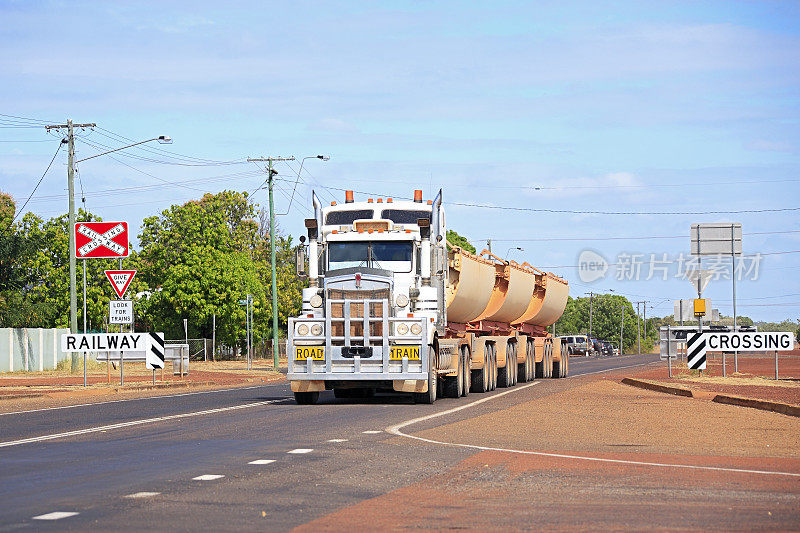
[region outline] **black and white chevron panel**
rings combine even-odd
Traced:
[[[687,334],[687,360],[688,368],[694,370],[706,370],[706,347],[707,343],[705,334],[698,332]]]
[[[165,344],[163,332],[149,332],[149,346],[146,355],[146,369],[159,369],[164,368],[165,355]]]

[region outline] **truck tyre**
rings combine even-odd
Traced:
[[[546,377],[548,378],[552,378],[553,376],[553,361],[552,346],[551,348],[548,352],[548,362],[545,367],[545,372],[547,373]]]
[[[489,350],[489,367],[491,370],[489,373],[489,390],[497,390],[497,352],[494,351],[494,344],[491,344]]]
[[[464,370],[463,364],[464,364],[463,358],[459,355],[458,360],[456,376],[448,376],[444,378],[443,391],[443,396],[450,398],[458,398],[462,395],[464,382],[463,378]]]
[[[497,372],[497,383],[499,387],[504,388],[513,386],[513,371],[511,363],[511,346],[507,346],[506,351],[506,362],[504,368],[499,368]]]
[[[489,347],[487,346],[484,350],[483,368],[472,371],[471,382],[471,392],[480,393],[484,393],[489,390],[491,381],[490,379],[491,369]]]
[[[471,359],[470,354],[466,346],[462,346],[461,355],[463,362],[463,368],[464,370],[463,375],[462,396],[466,396],[469,394],[471,386],[471,377],[472,373],[470,368],[471,366]]]
[[[519,375],[518,368],[517,355],[518,351],[517,348],[518,346],[515,342],[512,346],[512,357],[511,362],[512,360],[511,368],[513,373],[512,380],[512,386],[516,385],[518,381],[518,373]]]
[[[563,359],[564,365],[564,369],[563,376],[564,378],[568,377],[569,373],[569,357],[567,357]]]
[[[295,392],[294,394],[297,404],[304,405],[309,405],[316,404],[318,400],[319,396],[319,391],[315,391],[311,392]]]
[[[433,404],[437,398],[438,380],[436,372],[436,362],[438,358],[436,350],[433,346],[429,346],[429,354],[428,358],[429,362],[428,377],[428,391],[423,393],[413,393],[414,403]]]
[[[528,365],[528,381],[533,381],[535,378],[535,345],[533,341],[528,341],[527,351],[529,367]]]

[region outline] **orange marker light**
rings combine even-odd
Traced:
[[[348,203],[352,203],[354,202],[353,195],[353,191],[346,191],[345,194],[345,202]]]
[[[393,199],[391,198],[387,198],[386,202],[388,203],[392,203],[393,201]]]
[[[422,190],[415,190],[414,193],[414,202],[418,203],[422,203]]]
[[[337,204],[337,202],[333,201],[332,201],[330,205],[332,206],[336,206]]]
[[[381,203],[384,201],[380,198],[378,198],[377,201],[377,203]]]
[[[372,200],[371,198],[366,201],[369,203],[373,203],[373,198]]]

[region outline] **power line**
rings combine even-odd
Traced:
[[[690,235],[652,235],[650,236],[641,236],[597,237],[593,236],[542,238],[524,238],[504,239],[490,238],[494,242],[541,242],[564,241],[601,241],[624,240],[643,240],[666,239],[689,239]],[[742,235],[764,235],[781,234],[800,233],[800,230],[786,230],[784,231],[747,232]],[[488,240],[483,238],[481,239],[472,239],[478,242]]]
[[[735,210],[684,211],[653,211],[649,212],[639,211],[611,211],[577,210],[541,208],[507,206],[449,201],[444,201],[443,204],[456,206],[526,212],[533,212],[563,214],[587,214],[610,215],[638,216],[661,215],[696,215],[729,214],[764,213],[796,211],[800,211],[800,207],[774,208]],[[381,197],[386,195],[354,190],[360,194]],[[329,188],[340,191],[353,190],[335,187]],[[406,196],[394,196],[401,199],[412,199]]]
[[[16,219],[23,211],[43,180],[49,170],[50,169],[64,142],[62,140],[58,145],[53,157],[31,193],[23,205],[15,216],[12,218],[12,224]]]
[[[0,117],[6,117],[12,119],[18,119],[24,121],[31,122],[39,124],[49,124],[55,121],[47,121],[39,119],[18,116],[7,114],[0,113]],[[5,119],[0,119],[1,121]]]

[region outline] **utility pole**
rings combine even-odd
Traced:
[[[590,302],[590,306],[589,327],[589,335],[588,335],[591,339],[592,335],[592,326],[593,304],[593,292],[589,292]]]
[[[247,158],[249,162],[268,162],[268,180],[270,223],[271,276],[272,298],[273,336],[273,360],[274,368],[277,372],[279,363],[278,342],[278,313],[276,271],[276,252],[275,229],[275,221],[273,191],[274,187],[274,174],[278,174],[273,168],[273,162],[282,161],[295,161],[294,156],[287,158],[280,157],[258,158]]]
[[[487,239],[486,244],[487,242],[487,248],[490,253],[492,252],[492,243],[491,239]]]
[[[619,355],[622,356],[623,354],[623,341],[624,319],[624,315],[625,307],[624,300],[621,307],[621,312],[622,312],[621,316],[620,339]]]
[[[74,128],[96,127],[95,123],[79,124],[73,124],[72,120],[68,119],[66,124],[52,125],[45,126],[47,131],[67,128],[68,160],[67,176],[68,180],[68,201],[69,205],[68,226],[67,230],[69,235],[69,264],[70,286],[70,333],[78,333],[77,319],[76,262],[74,229],[75,219],[74,190],[74,160],[75,156],[74,149]],[[71,359],[71,371],[77,370],[78,358],[77,352],[73,352]]]
[[[647,303],[643,301],[639,301],[641,302],[636,302],[637,306],[637,350],[639,355],[641,355],[641,332],[640,309],[640,305]]]

